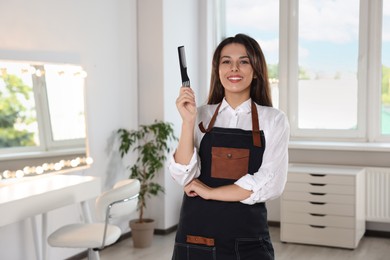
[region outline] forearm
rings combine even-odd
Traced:
[[[247,199],[252,193],[252,191],[242,188],[234,184],[213,188],[206,185],[198,179],[195,179],[189,183],[184,189],[188,196],[193,197],[199,196],[203,198],[208,200],[227,201],[233,202],[240,201]]]
[[[252,191],[244,189],[238,186],[239,185],[231,184],[233,185],[228,185],[219,187],[217,188],[213,188],[210,193],[210,197],[209,199],[221,201],[232,201],[230,202],[241,201],[247,199],[252,193]]]
[[[190,161],[192,157],[194,150],[194,124],[190,123],[187,123],[183,122],[182,125],[181,133],[176,151],[174,157],[175,161],[180,164],[187,165]]]

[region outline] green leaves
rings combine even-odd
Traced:
[[[142,222],[143,216],[143,211],[146,207],[146,199],[165,191],[162,186],[152,181],[157,173],[164,165],[166,158],[166,153],[170,151],[169,146],[169,142],[177,139],[174,135],[174,131],[171,123],[160,121],[156,121],[152,124],[148,125],[140,125],[137,130],[133,130],[119,129],[117,132],[119,137],[120,143],[119,151],[122,157],[130,151],[136,152],[139,154],[135,164],[129,167],[130,173],[130,178],[138,179],[141,183],[139,198],[138,208],[140,212],[139,221]]]
[[[28,131],[20,127],[26,128],[37,121],[36,117],[29,112],[29,109],[26,105],[27,101],[33,97],[32,87],[23,83],[22,79],[14,75],[8,74],[4,75],[0,74],[0,147],[3,148],[7,147],[30,146],[36,145],[34,138],[34,133]]]

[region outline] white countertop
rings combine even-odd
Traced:
[[[101,193],[100,178],[89,176],[72,175],[68,174],[54,175],[48,174],[43,176],[31,177],[29,179],[17,181],[6,181],[2,180],[0,183],[0,209],[1,215],[0,222],[0,226],[6,225],[61,207],[95,198]]]

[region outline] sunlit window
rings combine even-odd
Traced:
[[[46,77],[46,86],[47,92],[51,126],[52,129],[53,141],[76,139],[85,138],[84,96],[83,89],[85,72],[82,71],[81,67],[75,66],[53,65],[45,65]]]
[[[390,140],[390,0],[379,0],[375,1],[365,0],[251,0],[220,0],[221,5],[219,9],[221,21],[220,31],[223,36],[230,36],[242,32],[254,37],[260,44],[266,57],[274,93],[272,101],[288,115],[291,128],[291,140],[316,141],[386,142]]]
[[[36,64],[24,62],[18,62],[0,61],[0,153],[5,153],[35,150],[46,151],[60,147],[85,147],[85,139],[86,135],[84,113],[84,83],[85,73],[80,66],[51,64]]]
[[[242,33],[247,34],[258,41],[262,49],[266,59],[268,68],[268,72],[272,90],[272,99],[274,108],[279,106],[279,90],[278,85],[279,77],[278,73],[279,51],[279,2],[274,0],[264,0],[260,1],[256,0],[225,0],[224,4],[226,12],[225,15],[225,37],[233,36],[238,33]]]
[[[28,64],[20,63],[8,63],[2,62],[0,65],[0,142],[0,148],[17,147],[22,146],[26,147],[33,146],[39,146],[39,134],[37,121],[36,104],[34,96],[32,77],[30,72],[35,72],[35,69]]]
[[[298,127],[305,129],[357,129],[358,101],[358,85],[357,76],[359,17],[359,5],[357,0],[336,0],[332,1],[324,0],[300,0],[299,5],[299,22],[298,45],[299,54],[298,58],[299,70],[298,95]]]
[[[383,14],[382,37],[382,80],[381,103],[381,135],[390,135],[390,0],[384,0],[383,5]]]

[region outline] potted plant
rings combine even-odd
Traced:
[[[136,247],[147,247],[151,245],[154,231],[154,220],[144,218],[144,211],[146,208],[146,199],[164,192],[163,188],[159,183],[154,182],[154,178],[159,171],[164,165],[166,158],[166,153],[170,150],[169,145],[169,141],[178,139],[174,135],[174,131],[171,123],[160,121],[156,121],[148,125],[140,125],[137,130],[127,130],[122,128],[117,131],[120,143],[119,150],[122,158],[131,150],[137,152],[138,156],[134,165],[128,167],[130,171],[129,178],[139,179],[141,185],[138,199],[138,205],[137,209],[139,213],[139,219],[131,220],[129,224],[131,229],[134,245]]]

